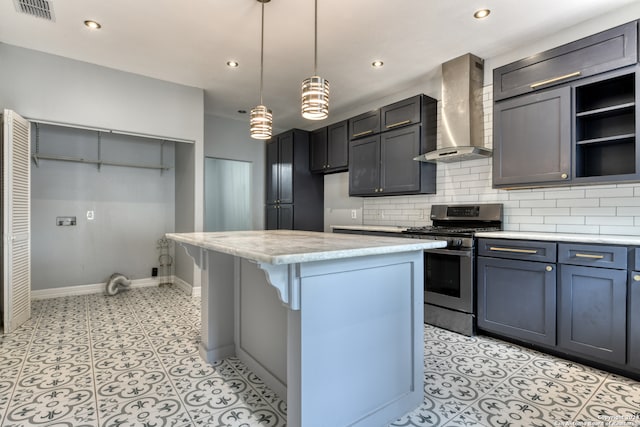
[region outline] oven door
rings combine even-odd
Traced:
[[[424,291],[425,304],[430,304],[467,313],[474,313],[473,269],[474,255],[473,249],[460,250],[450,249],[431,249],[424,252]]]

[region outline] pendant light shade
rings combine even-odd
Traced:
[[[262,140],[270,139],[272,135],[272,128],[273,118],[272,111],[263,104],[263,73],[264,51],[264,3],[271,1],[269,0],[256,0],[263,5],[262,6],[261,37],[261,51],[260,74],[260,104],[250,110],[250,134],[251,138]]]
[[[250,132],[251,138],[263,140],[272,138],[272,111],[263,105],[258,105],[251,110],[250,115]]]
[[[312,120],[321,120],[327,118],[329,113],[329,82],[321,77],[317,76],[317,0],[315,0],[314,19],[314,75],[304,80],[302,84],[302,97],[301,95],[302,104],[301,111],[304,118]]]
[[[304,80],[302,84],[302,116],[307,119],[314,120],[321,120],[328,117],[329,101],[329,82],[321,77],[317,76],[313,76]]]

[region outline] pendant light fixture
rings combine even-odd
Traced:
[[[256,0],[263,5],[262,6],[261,37],[261,49],[260,72],[260,104],[252,109],[250,113],[250,134],[251,138],[263,140],[270,139],[272,135],[272,111],[263,104],[263,69],[264,47],[264,4],[271,1],[269,0]]]
[[[317,75],[317,0],[315,0],[314,21],[314,75],[306,79],[302,82],[302,116],[307,119],[314,120],[321,120],[328,117],[329,109],[329,82]]]

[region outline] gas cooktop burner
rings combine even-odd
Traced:
[[[480,227],[466,227],[444,226],[424,226],[422,227],[415,227],[409,228],[405,231],[406,233],[421,234],[467,234],[472,235],[477,232],[492,231],[498,231],[502,228],[498,226]]]

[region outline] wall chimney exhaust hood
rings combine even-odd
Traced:
[[[418,156],[413,160],[432,162],[450,162],[490,157],[491,150],[483,147],[484,137],[483,98],[484,60],[468,53],[460,57],[451,60],[442,64],[441,137],[441,148]]]

